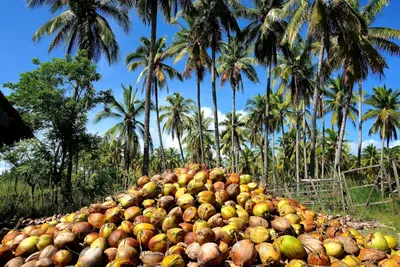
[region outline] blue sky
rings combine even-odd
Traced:
[[[23,0],[14,0],[5,2],[0,12],[0,25],[4,25],[0,29],[0,55],[1,61],[0,84],[10,81],[17,81],[21,72],[32,70],[33,66],[31,62],[32,58],[37,58],[43,61],[47,61],[54,57],[64,57],[62,46],[48,55],[48,47],[52,37],[44,38],[40,43],[34,44],[31,39],[33,34],[40,26],[53,17],[46,7],[30,10],[26,8]],[[132,31],[127,35],[112,22],[121,50],[121,58],[119,62],[110,66],[102,58],[98,63],[98,70],[102,75],[102,79],[97,85],[98,90],[112,89],[117,98],[121,98],[120,83],[135,85],[139,72],[128,72],[124,64],[124,57],[138,46],[140,36],[150,36],[150,30],[137,19],[135,13],[131,11],[132,23]],[[399,58],[392,57],[385,55],[390,69],[385,71],[386,77],[382,81],[371,76],[363,85],[368,94],[372,91],[372,87],[386,83],[387,86],[395,89],[399,88],[398,81],[400,62]],[[265,92],[266,76],[265,69],[257,67],[261,84],[255,84],[245,81],[245,92],[237,95],[237,110],[244,110],[246,99],[256,94]],[[400,29],[400,20],[398,19],[400,7],[400,1],[395,0],[385,9],[383,14],[376,20],[375,25],[396,28]],[[196,90],[195,79],[182,82],[169,81],[170,93],[176,91],[195,100],[196,96]],[[231,91],[228,84],[222,88],[218,88],[218,106],[221,120],[231,109]],[[208,75],[202,85],[201,101],[206,114],[212,116],[212,105],[210,77]],[[106,121],[93,125],[91,120],[95,112],[101,109],[100,105],[98,108],[89,114],[90,121],[88,127],[91,132],[102,134],[110,127],[114,121]],[[160,18],[158,29],[158,37],[167,36],[169,45],[177,28],[167,24]],[[364,128],[363,138],[366,143],[374,143],[380,147],[379,136],[368,136],[368,131],[372,122],[366,122]],[[348,123],[347,132],[347,138],[353,142],[357,142],[357,131]],[[155,145],[158,145],[155,122],[155,116],[151,116],[151,129],[154,139]],[[168,147],[176,147],[176,143],[169,137],[164,135],[164,141]],[[162,105],[167,94],[164,90],[160,95],[160,104]],[[175,66],[179,70],[183,69],[183,61]],[[7,96],[11,92],[7,89],[1,88]],[[355,143],[351,143],[355,152]],[[361,0],[362,5],[368,0]],[[244,3],[251,3],[248,0]]]

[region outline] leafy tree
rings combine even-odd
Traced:
[[[201,95],[201,83],[203,82],[207,69],[210,69],[211,65],[211,59],[208,54],[205,45],[201,41],[198,35],[191,28],[193,27],[194,19],[190,17],[186,16],[185,19],[189,26],[189,30],[182,26],[181,29],[175,36],[175,40],[167,52],[176,55],[174,62],[175,63],[181,60],[187,56],[185,67],[183,74],[185,78],[191,78],[192,73],[195,73],[197,86],[197,102],[198,128],[200,132],[199,136],[201,153],[201,162],[205,162],[204,139],[202,126]]]
[[[166,106],[161,106],[160,109],[163,113],[160,117],[160,120],[165,122],[163,129],[163,131],[167,131],[171,135],[173,140],[177,136],[182,160],[183,164],[185,161],[181,142],[184,131],[184,127],[186,123],[189,118],[190,111],[194,109],[194,103],[192,99],[185,99],[182,95],[176,92],[171,96],[166,97],[166,102],[170,105]]]
[[[153,91],[155,99],[155,106],[159,139],[160,144],[160,148],[163,164],[164,169],[166,168],[165,161],[165,156],[161,131],[160,122],[158,99],[158,88],[162,89],[165,85],[168,92],[169,90],[167,82],[167,76],[171,79],[177,78],[182,81],[183,79],[182,75],[174,68],[166,64],[165,61],[170,55],[165,52],[166,48],[166,36],[157,40],[156,45],[156,52],[154,65],[154,84]],[[142,44],[136,49],[136,51],[127,55],[125,60],[129,71],[133,71],[140,67],[144,67],[140,74],[138,78],[137,83],[138,84],[142,78],[147,76],[148,68],[148,64],[150,52],[150,40],[145,37],[140,38]],[[143,87],[146,85],[143,83]]]
[[[62,11],[56,17],[46,23],[37,30],[33,37],[33,41],[37,42],[47,35],[55,35],[55,36],[49,47],[49,52],[64,43],[65,52],[70,55],[76,48],[87,51],[87,56],[97,62],[103,53],[110,64],[116,62],[119,57],[120,50],[113,31],[109,23],[108,18],[114,19],[121,28],[127,33],[130,29],[130,19],[127,10],[119,6],[117,1],[109,0],[102,1],[92,0],[83,1],[77,0],[27,0],[27,7],[32,8],[44,5],[48,5],[53,14]]]
[[[125,181],[125,188],[127,185],[130,167],[133,160],[138,158],[140,154],[140,147],[139,140],[143,138],[144,126],[142,122],[138,121],[138,117],[142,115],[144,111],[144,102],[138,99],[136,91],[133,91],[133,87],[131,85],[127,86],[122,85],[123,93],[123,101],[121,102],[116,99],[113,95],[109,96],[106,102],[104,109],[95,115],[94,122],[97,123],[106,119],[113,119],[119,121],[105,133],[105,139],[109,142],[112,149],[120,149],[116,145],[120,143],[123,150],[125,170],[127,174]]]
[[[220,82],[222,87],[228,80],[232,90],[232,131],[231,136],[232,140],[232,144],[234,144],[235,128],[234,118],[236,117],[236,91],[244,91],[243,79],[243,75],[250,81],[254,83],[260,83],[255,68],[253,67],[254,61],[250,56],[252,52],[252,49],[249,44],[242,42],[239,38],[231,37],[228,43],[223,43],[220,57],[218,60],[219,66],[217,71],[220,76]],[[232,172],[235,172],[235,157],[232,157]],[[235,155],[235,146],[232,146],[232,155]]]
[[[68,56],[64,59],[54,59],[50,62],[41,63],[37,60],[32,60],[38,69],[21,74],[18,82],[3,85],[13,90],[9,98],[14,101],[26,120],[32,127],[36,131],[52,142],[54,150],[54,162],[52,169],[55,185],[62,185],[62,195],[66,201],[71,201],[71,183],[73,160],[80,148],[79,144],[86,138],[87,113],[102,100],[101,94],[96,93],[93,83],[99,81],[100,75],[96,70],[96,66],[86,57],[86,53],[80,51],[77,56],[72,58]],[[66,175],[63,174],[66,168]]]

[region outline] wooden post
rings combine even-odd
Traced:
[[[395,177],[396,185],[398,193],[398,197],[400,198],[400,185],[399,178],[397,170],[397,163],[396,165],[395,161],[392,161],[393,168]]]
[[[375,179],[374,184],[368,196],[366,203],[364,205],[362,210],[360,214],[360,216],[361,218],[366,208],[369,204],[373,191],[376,188],[374,187],[378,187],[379,190],[379,187],[378,186],[380,181],[379,176],[380,178],[379,174]],[[382,170],[380,170],[380,175],[382,175]],[[382,180],[382,177],[381,178]]]
[[[351,193],[348,186],[347,181],[344,174],[342,172],[342,179],[345,186],[346,192],[348,199],[348,203],[350,207],[350,213],[354,212],[354,205],[352,199]]]
[[[393,204],[393,210],[396,215],[399,215],[399,209],[397,199],[397,197],[395,193],[393,193],[393,188],[392,186],[390,174],[384,169],[385,172],[387,177],[388,177],[388,185]]]
[[[342,202],[342,206],[343,212],[346,212],[346,203],[344,195],[342,182],[340,178],[340,174],[335,170],[334,175],[338,180],[340,185],[340,190]],[[339,171],[340,173],[340,170]]]

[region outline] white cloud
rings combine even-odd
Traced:
[[[363,149],[369,145],[372,144],[378,148],[379,150],[381,147],[381,141],[379,140],[373,139],[369,139],[362,142],[362,149]],[[351,142],[350,144],[351,150],[350,152],[355,155],[357,155],[358,151],[358,142]],[[395,145],[392,145],[396,142],[393,142],[393,144],[391,144],[391,147]],[[400,144],[399,142],[398,144]]]

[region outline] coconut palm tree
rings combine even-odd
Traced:
[[[348,95],[346,91],[346,87],[343,75],[339,74],[337,77],[329,79],[329,83],[324,93],[325,99],[326,97],[325,104],[325,110],[327,113],[332,112],[331,121],[331,125],[337,125],[338,133],[340,133],[340,128],[342,123],[344,108]],[[356,99],[353,97],[347,116],[351,121],[355,128],[356,119],[358,112],[356,106],[355,108]]]
[[[246,146],[245,145],[242,151],[238,164],[239,168],[238,171],[241,173],[245,173],[253,175],[257,175],[259,169],[257,165],[257,160],[259,157],[257,151],[253,150]]]
[[[287,58],[280,57],[278,60],[278,65],[273,69],[274,83],[279,81],[278,88],[278,94],[282,94],[286,96],[287,101],[291,102],[295,109],[295,121],[296,129],[295,133],[296,137],[295,147],[296,155],[296,180],[298,184],[300,181],[300,147],[301,121],[301,104],[308,104],[314,83],[313,84],[314,76],[314,68],[307,50],[307,47],[304,43],[300,42],[290,48]]]
[[[235,113],[234,117],[231,112],[226,114],[226,119],[219,124],[225,128],[221,134],[222,141],[222,150],[223,154],[229,154],[229,150],[231,153],[231,163],[230,161],[232,172],[233,172],[239,168],[233,164],[237,164],[241,150],[241,146],[244,145],[245,139],[245,132],[244,128],[246,124],[245,125],[245,120],[241,113]]]
[[[400,56],[400,47],[393,41],[400,39],[400,31],[396,29],[392,28],[377,26],[375,22],[378,15],[382,14],[384,8],[388,6],[390,0],[384,0],[370,1],[362,7],[360,1],[356,0],[347,0],[353,8],[364,20],[368,26],[368,30],[363,37],[368,39],[373,46],[378,50],[383,51],[392,55]],[[359,103],[358,110],[359,114],[358,129],[358,167],[361,167],[362,132],[362,107],[363,97],[362,80],[358,80],[358,91]]]
[[[246,120],[246,127],[248,131],[248,140],[253,147],[258,147],[262,153],[260,153],[262,160],[262,166],[264,167],[264,141],[263,134],[267,133],[263,130],[265,126],[265,114],[266,96],[258,94],[251,98],[246,101],[245,109],[248,114]],[[264,168],[262,168],[263,175],[266,176]]]
[[[148,68],[146,80],[145,101],[144,132],[144,141],[142,175],[148,175],[149,161],[150,137],[150,122],[151,90],[153,82],[155,57],[156,55],[157,29],[157,20],[159,11],[163,14],[166,21],[170,23],[172,15],[177,13],[179,7],[185,13],[189,13],[192,9],[192,0],[155,0],[151,1],[147,0],[121,0],[127,5],[135,8],[138,18],[145,24],[149,24],[151,28]]]
[[[185,19],[189,27],[188,29],[180,25],[181,29],[175,36],[175,41],[171,45],[167,52],[175,56],[174,64],[188,56],[187,57],[183,74],[185,78],[191,78],[192,74],[195,73],[197,86],[197,113],[198,117],[197,122],[199,123],[198,128],[200,131],[199,137],[201,153],[201,162],[205,162],[205,158],[203,136],[201,125],[202,125],[201,96],[201,83],[203,82],[206,72],[211,66],[211,59],[208,54],[205,46],[195,32],[191,30],[194,19],[186,16]]]
[[[155,61],[153,66],[154,68],[154,83],[153,90],[155,101],[156,120],[159,138],[160,146],[160,150],[162,158],[164,170],[166,168],[165,155],[163,145],[160,122],[158,99],[158,91],[164,87],[169,91],[167,80],[167,78],[172,79],[176,78],[181,81],[183,81],[183,76],[174,68],[166,64],[165,61],[170,56],[165,52],[166,48],[166,36],[157,40],[156,45],[156,54],[154,59]],[[144,67],[139,76],[136,84],[138,84],[142,78],[147,76],[148,68],[148,63],[150,51],[150,40],[143,36],[140,40],[142,44],[137,48],[135,52],[128,54],[125,59],[127,67],[129,71],[135,71],[140,67]],[[143,82],[143,89],[145,85]]]
[[[215,147],[216,153],[216,164],[218,168],[221,165],[219,131],[218,112],[217,102],[216,85],[217,72],[216,74],[216,54],[220,49],[220,43],[224,30],[229,36],[231,32],[238,33],[240,32],[240,28],[234,14],[244,10],[244,8],[239,0],[197,0],[194,2],[195,12],[195,19],[193,23],[192,30],[206,46],[211,48],[211,74],[212,96],[213,102],[214,124]]]
[[[376,146],[372,144],[367,145],[362,151],[362,158],[363,166],[370,166],[374,165],[379,164],[380,159],[379,158],[379,152]]]
[[[177,137],[179,145],[182,161],[184,164],[185,160],[181,142],[183,135],[186,123],[189,119],[190,112],[194,109],[194,104],[193,100],[189,98],[185,99],[182,95],[176,92],[171,96],[166,97],[166,102],[170,105],[166,106],[161,106],[159,110],[163,112],[160,117],[160,121],[166,121],[163,127],[163,131],[165,131],[172,135],[172,139],[176,139],[174,138]]]
[[[173,148],[170,148],[166,149],[166,155],[167,165],[169,169],[172,169],[182,166],[182,162],[180,158],[180,155],[177,149]]]
[[[124,153],[124,163],[126,172],[129,174],[130,167],[134,158],[140,156],[140,148],[139,139],[143,138],[144,126],[142,122],[138,121],[138,117],[142,115],[144,111],[144,101],[137,99],[137,92],[133,91],[133,87],[131,85],[127,86],[122,85],[123,93],[123,97],[122,102],[119,101],[112,95],[108,98],[104,109],[96,114],[94,118],[94,124],[106,119],[113,119],[118,121],[115,125],[110,128],[104,135],[107,141],[119,140],[124,148],[123,155]],[[128,178],[127,176],[125,182],[125,187],[127,186]]]
[[[233,145],[234,139],[235,125],[233,120],[236,118],[236,91],[244,91],[243,80],[243,75],[250,81],[254,83],[260,83],[255,68],[253,67],[254,61],[250,56],[252,52],[252,47],[247,43],[243,42],[236,37],[231,37],[228,43],[221,44],[222,49],[221,54],[218,60],[219,66],[217,71],[220,76],[220,84],[222,86],[229,81],[232,91],[232,132],[231,136]],[[233,157],[232,168],[233,166],[232,172],[235,172],[235,158]],[[235,146],[232,146],[232,155],[235,155]]]
[[[267,76],[266,95],[267,97],[265,109],[266,123],[268,122],[270,102],[271,86],[271,76],[272,66],[277,64],[277,55],[279,50],[282,50],[286,54],[287,47],[285,43],[281,42],[283,36],[285,32],[286,22],[277,16],[283,7],[285,0],[253,0],[254,7],[247,9],[245,13],[246,18],[251,19],[251,22],[243,31],[250,42],[254,42],[254,55],[258,62],[267,68]],[[268,132],[269,128],[265,124],[264,146],[265,144],[264,153],[264,171],[267,178],[268,178],[268,153],[266,153],[268,145]]]
[[[381,158],[381,170],[385,169],[384,168],[384,155],[385,139],[388,152],[389,150],[390,139],[394,139],[397,140],[397,131],[400,127],[400,90],[394,90],[394,91],[390,88],[386,88],[386,85],[384,86],[373,87],[373,94],[367,98],[365,103],[373,107],[367,110],[363,117],[363,121],[367,120],[374,119],[373,125],[369,131],[369,135],[379,132],[380,137],[382,141]],[[381,181],[381,190],[383,194],[383,178]]]
[[[200,120],[201,118],[201,126],[199,126],[199,121],[198,123],[199,117],[196,110],[189,118],[186,122],[186,129],[188,129],[187,135],[184,137],[183,141],[186,145],[186,150],[191,156],[190,160],[193,162],[200,162],[205,163],[205,160],[202,159],[201,148],[200,140],[203,140],[203,146],[210,148],[214,142],[213,137],[212,130],[210,127],[213,121],[212,118],[206,117],[205,118],[204,111],[201,111]],[[200,137],[202,134],[204,138],[200,139]]]
[[[108,19],[113,19],[127,33],[130,29],[130,21],[128,11],[120,7],[117,1],[109,0],[100,1],[94,0],[81,1],[75,0],[29,0],[26,5],[31,8],[47,4],[54,15],[57,11],[62,11],[56,17],[47,22],[37,30],[33,37],[33,42],[38,42],[45,36],[55,35],[55,36],[49,47],[49,52],[64,43],[65,52],[69,54],[73,53],[75,49],[86,50],[88,58],[98,61],[103,53],[109,63],[115,62],[119,59],[120,50],[113,31],[109,23]]]

